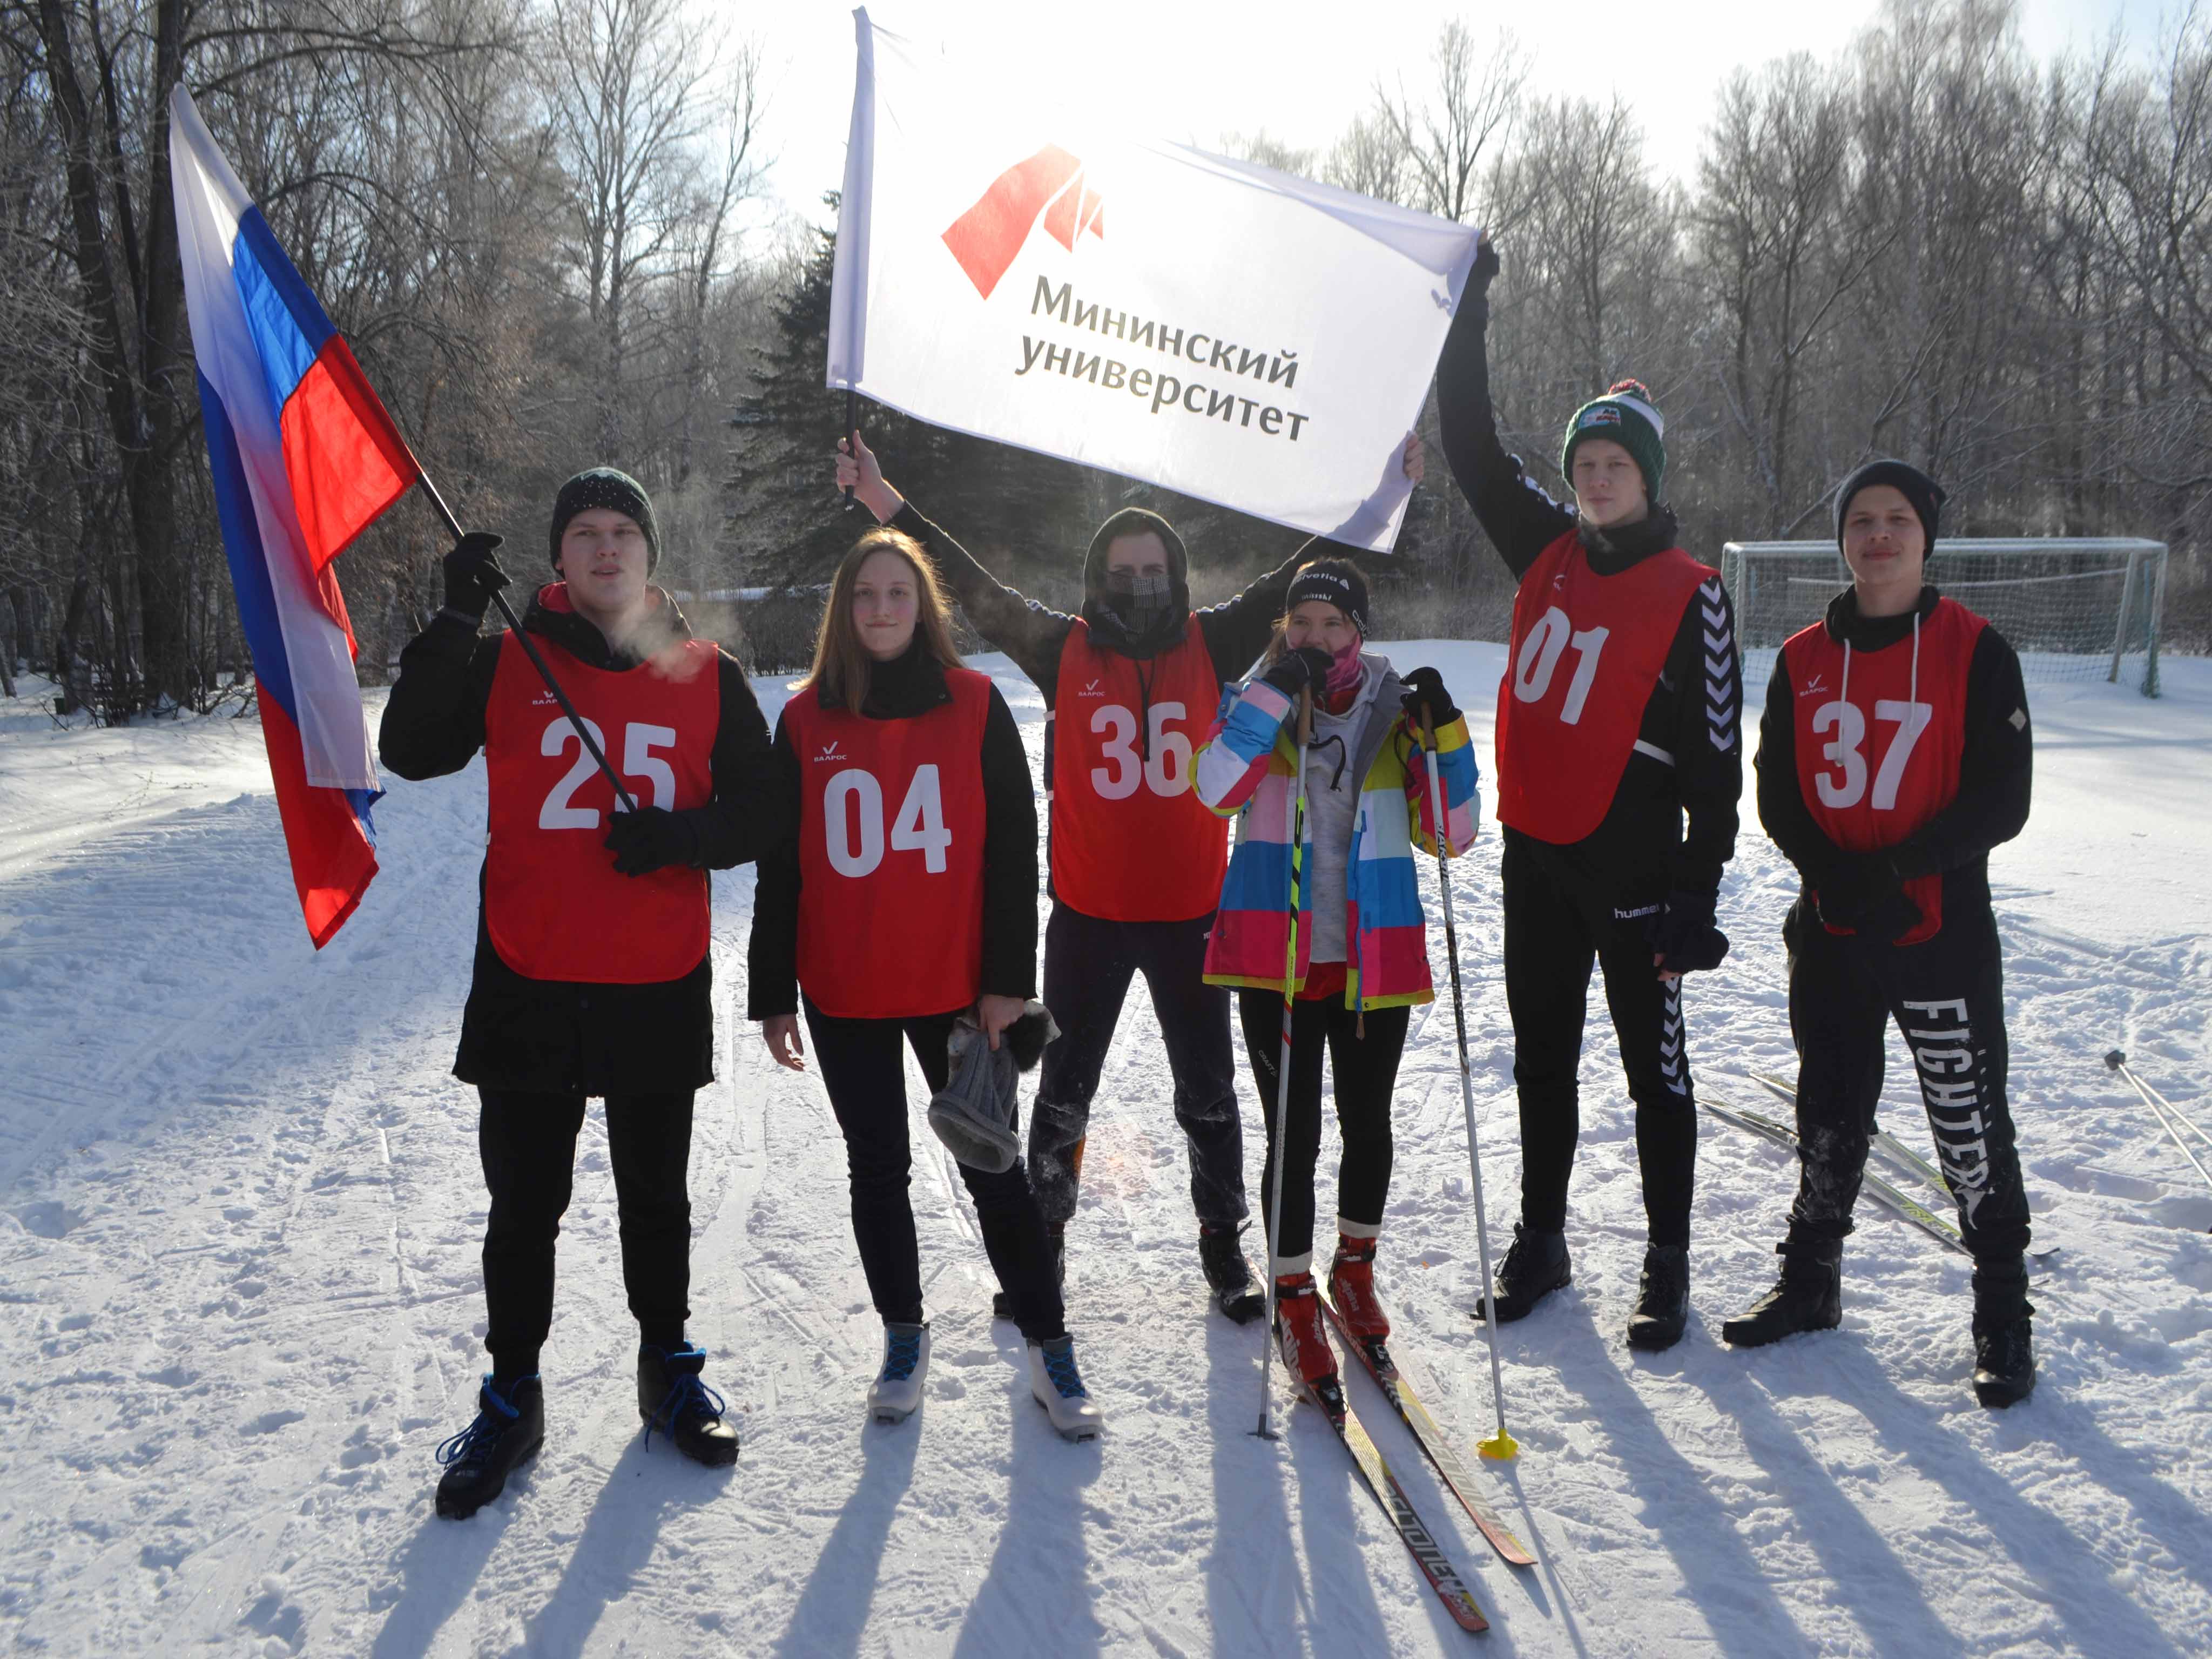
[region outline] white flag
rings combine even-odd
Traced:
[[[1475,249],[1476,229],[1170,143],[1126,135],[1072,110],[1028,107],[1013,88],[976,87],[915,54],[857,10],[857,79],[836,258],[827,381],[936,424],[1106,469],[1359,547],[1386,550],[1395,541],[1408,491],[1398,453],[1418,414]]]

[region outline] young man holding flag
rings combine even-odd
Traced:
[[[638,1410],[686,1455],[711,1465],[734,1462],[738,1440],[701,1376],[706,1352],[686,1340],[690,1212],[686,1181],[695,1090],[713,1079],[708,871],[751,860],[788,833],[763,718],[737,660],[694,637],[666,593],[648,581],[659,547],[647,492],[622,471],[598,467],[568,479],[555,502],[550,541],[556,580],[538,590],[522,622],[623,786],[622,802],[514,634],[479,638],[482,617],[507,577],[493,558],[500,537],[467,535],[446,558],[446,605],[404,651],[380,732],[384,765],[410,780],[453,774],[484,750],[490,810],[472,981],[454,1073],[482,1094],[478,1141],[490,1202],[483,1256],[490,1358],[474,1423],[441,1449],[440,1515],[463,1517],[493,1498],[544,1436],[538,1353],[550,1328],[555,1247],[587,1097],[604,1096],[629,1305],[640,1324]]]
[[[1312,543],[1227,602],[1199,611],[1189,605],[1187,553],[1175,529],[1160,515],[1133,507],[1115,514],[1096,532],[1084,563],[1085,597],[1079,616],[1054,611],[1005,586],[889,484],[856,431],[836,459],[836,479],[881,521],[905,532],[929,553],[979,633],[1033,679],[1049,710],[1046,758],[1052,904],[1044,946],[1043,999],[1063,1033],[1045,1052],[1030,1135],[1029,1169],[1064,1274],[1065,1229],[1074,1212],[1091,1101],[1132,977],[1144,974],[1168,1053],[1176,1117],[1188,1140],[1201,1262],[1213,1299],[1240,1324],[1258,1316],[1266,1303],[1237,1241],[1247,1214],[1227,989],[1204,983],[1204,959],[1228,859],[1224,826],[1190,793],[1192,755],[1205,740],[1223,690],[1267,647],[1294,570],[1314,553]],[[1422,452],[1409,437],[1401,459],[1407,477],[1422,477]]]

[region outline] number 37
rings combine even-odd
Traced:
[[[1822,805],[1836,810],[1856,806],[1868,791],[1868,766],[1863,752],[1867,734],[1865,714],[1854,703],[1838,700],[1823,704],[1812,716],[1812,731],[1817,735],[1833,730],[1837,734],[1822,750],[1823,757],[1838,771],[1816,774],[1815,787]],[[1932,704],[1882,698],[1875,703],[1875,719],[1896,726],[1874,778],[1870,806],[1875,811],[1893,811],[1906,765],[1919,739],[1932,720]]]

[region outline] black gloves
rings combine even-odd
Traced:
[[[1329,653],[1317,647],[1309,646],[1287,651],[1261,677],[1262,680],[1295,702],[1300,690],[1311,687],[1318,688],[1324,683],[1334,661]]]
[[[1432,726],[1439,728],[1458,717],[1461,712],[1452,701],[1437,670],[1425,665],[1412,671],[1403,678],[1407,689],[1401,701],[1407,719],[1418,727],[1425,703]]]
[[[1486,298],[1488,289],[1499,270],[1500,264],[1495,246],[1485,234],[1479,240],[1475,256],[1463,292],[1466,297],[1480,300]]]
[[[1646,923],[1646,934],[1655,953],[1662,958],[1656,965],[1660,971],[1677,974],[1715,969],[1724,960],[1729,948],[1729,939],[1715,927],[1715,893],[1670,890],[1661,910]]]
[[[446,608],[480,623],[491,603],[493,594],[510,580],[494,556],[504,538],[491,532],[477,532],[465,534],[443,558]]]
[[[1904,891],[1897,869],[1887,854],[1878,853],[1845,858],[1823,874],[1816,888],[1820,920],[1831,927],[1846,928],[1884,943],[1892,943],[1924,920],[1919,908]]]
[[[633,878],[672,866],[697,866],[701,860],[698,833],[686,817],[659,807],[648,806],[632,811],[616,811],[604,845],[616,854],[615,867],[618,872]]]

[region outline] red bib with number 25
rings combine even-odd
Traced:
[[[654,983],[682,977],[696,966],[707,951],[710,918],[709,879],[703,870],[670,867],[634,878],[617,872],[605,843],[615,793],[511,632],[504,639],[485,714],[489,820],[484,895],[486,928],[501,961],[529,979],[604,983]],[[693,639],[627,672],[589,666],[541,636],[536,643],[635,801],[673,811],[704,805],[712,799],[711,754],[720,720],[719,653],[713,643]]]
[[[799,767],[798,978],[805,994],[827,1014],[844,1018],[892,1019],[966,1008],[981,994],[985,806],[980,757],[992,690],[988,676],[953,668],[945,672],[952,701],[912,719],[874,720],[823,706],[811,690],[793,696],[782,717]]]
[[[1218,905],[1226,866],[1227,826],[1191,792],[1193,750],[1205,738],[1219,698],[1219,684],[1199,622],[1193,614],[1182,641],[1143,664],[1091,644],[1086,623],[1077,620],[1061,652],[1053,720],[1050,862],[1054,895],[1079,913],[1116,921],[1173,921],[1202,917]]]
[[[1678,549],[1652,554],[1618,574],[1602,576],[1591,568],[1576,532],[1569,532],[1549,545],[1524,574],[1516,591],[1508,662],[1499,689],[1496,734],[1499,822],[1546,842],[1566,846],[1587,837],[1603,822],[1638,738],[1646,705],[1662,672],[1685,609],[1717,573]]]
[[[1797,773],[1803,800],[1820,828],[1845,852],[1869,852],[1898,845],[1919,830],[1955,799],[1964,742],[1966,690],[1975,644],[1986,623],[1947,597],[1923,620],[1917,633],[1876,651],[1849,651],[1817,623],[1788,639],[1775,672],[1788,673],[1793,695]],[[1923,912],[1923,921],[1894,942],[1904,945],[1933,938],[1942,926],[1942,877],[1937,873],[1907,881],[1904,890]]]

